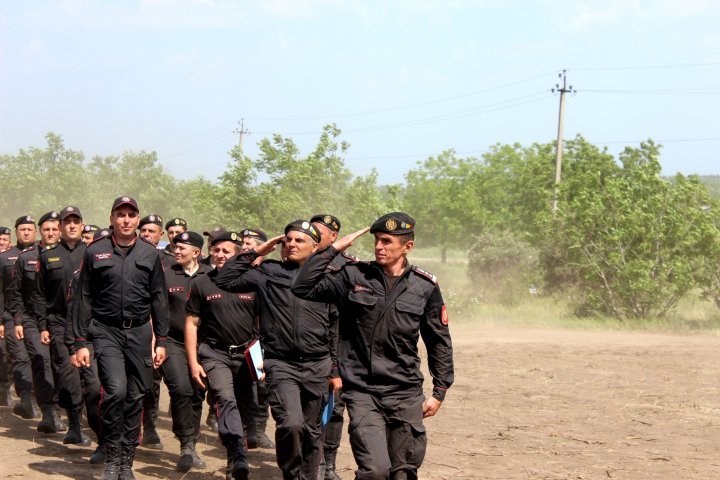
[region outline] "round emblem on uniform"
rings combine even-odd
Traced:
[[[326,215],[323,220],[323,223],[330,224],[332,223],[332,217],[328,215]]]
[[[67,210],[69,212],[75,211],[74,210],[74,208],[72,207],[67,207],[66,211]]]
[[[180,219],[176,218],[174,221],[175,224],[178,225],[180,224]]]
[[[129,202],[130,200],[130,198],[126,196],[122,197],[121,201],[125,202]]]
[[[385,225],[387,229],[391,231],[396,229],[397,227],[397,222],[393,219],[392,218],[387,220]]]
[[[236,241],[238,237],[236,233],[234,232],[232,232],[230,236],[232,241]]]
[[[184,233],[181,235],[181,239],[183,240],[187,240],[189,239],[189,235],[188,233]]]
[[[302,223],[301,227],[304,229],[309,229],[310,227],[310,226],[309,222],[306,221]]]
[[[30,216],[26,216],[25,219],[26,221],[30,222],[32,221],[32,217]]]
[[[154,215],[151,215],[147,218],[149,218],[149,221],[154,222],[156,219]]]

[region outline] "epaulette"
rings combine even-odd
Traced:
[[[414,266],[412,266],[412,270],[419,275],[434,284],[437,284],[437,280],[436,276],[418,267]]]
[[[40,253],[44,253],[45,252],[53,249],[57,247],[58,243],[54,244],[43,247]]]
[[[341,255],[345,258],[352,263],[355,263],[360,262],[360,259],[346,252],[342,252]]]
[[[20,252],[21,253],[23,253],[31,251],[35,249],[35,245],[31,245]]]

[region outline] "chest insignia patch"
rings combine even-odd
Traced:
[[[48,263],[54,263],[60,261],[60,257],[49,257],[47,260]]]
[[[177,287],[169,287],[168,289],[168,293],[173,293],[184,292],[184,290],[185,290],[183,286],[179,286]]]
[[[106,260],[112,258],[112,253],[110,252],[106,252],[108,253],[99,253],[95,254],[95,260],[97,261]]]
[[[254,295],[245,293],[241,293],[237,295],[237,298],[243,301],[254,301]]]
[[[355,293],[372,293],[373,289],[367,286],[363,285],[355,285],[353,289],[354,294]]]
[[[216,294],[207,295],[206,297],[206,301],[211,301],[215,300],[222,299],[224,295],[221,293],[218,293]]]

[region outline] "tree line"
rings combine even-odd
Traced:
[[[87,222],[105,226],[112,200],[123,193],[135,196],[144,212],[185,217],[195,231],[222,225],[229,229],[260,227],[271,233],[280,231],[289,221],[322,212],[334,213],[343,221],[343,231],[349,233],[391,210],[405,210],[417,219],[417,244],[438,247],[444,262],[449,250],[468,250],[470,275],[499,285],[532,286],[544,294],[562,294],[569,298],[580,315],[602,314],[627,319],[661,316],[670,311],[684,295],[699,293],[720,305],[720,237],[718,204],[697,176],[661,176],[660,147],[650,140],[626,149],[616,157],[579,136],[565,142],[563,180],[557,192],[554,184],[555,142],[526,145],[493,144],[481,157],[459,158],[452,149],[424,160],[406,173],[404,185],[379,185],[377,170],[360,177],[348,170],[344,160],[350,146],[335,125],[326,125],[313,151],[302,153],[292,139],[278,134],[260,141],[257,158],[250,158],[237,146],[230,151],[227,167],[219,178],[177,179],[162,167],[155,152],[127,151],[118,156],[97,156],[87,160],[83,153],[66,147],[60,134],[47,133],[45,146],[22,149],[15,154],[0,154],[0,223],[11,226],[16,217],[29,213],[35,215],[70,204],[80,206]],[[550,209],[555,194],[560,208],[554,214]]]

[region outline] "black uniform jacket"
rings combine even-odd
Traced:
[[[115,244],[114,236],[100,237],[89,245],[85,253],[80,273],[73,312],[76,317],[73,322],[76,348],[84,348],[87,341],[87,329],[91,319],[118,328],[126,328],[138,326],[148,321],[152,314],[156,346],[164,347],[167,339],[168,325],[168,303],[166,286],[159,252],[154,246],[142,239],[136,238],[131,249],[127,255]]]
[[[32,297],[35,287],[35,276],[37,267],[39,250],[42,248],[39,244],[34,244],[21,252],[16,261],[13,267],[12,281],[9,290],[7,301],[9,302],[8,309],[13,318],[15,326],[22,325],[23,320],[34,319],[33,312]]]
[[[160,255],[163,266],[165,270],[169,269],[172,265],[177,265],[177,261],[173,253],[170,249],[169,245],[164,248],[158,249],[161,255]]]
[[[331,351],[331,321],[337,321],[337,317],[331,314],[330,307],[327,303],[300,299],[291,292],[290,287],[299,270],[297,263],[267,260],[253,269],[251,263],[258,257],[253,250],[236,256],[228,260],[217,276],[216,281],[217,286],[225,290],[236,292],[244,292],[255,291],[258,295],[260,314],[260,333],[265,352],[265,357],[290,361],[318,360],[330,356],[336,365],[335,353]]]
[[[199,276],[204,276],[213,269],[206,265],[200,264],[198,270],[190,277],[179,264],[175,263],[164,271],[165,278],[168,295],[169,311],[169,328],[168,337],[180,343],[184,343],[184,331],[186,320],[186,304],[189,297],[190,287],[191,280]]]
[[[81,266],[87,246],[81,241],[72,250],[64,240],[59,243],[45,248],[40,251],[35,278],[35,287],[32,298],[34,314],[40,330],[47,330],[50,322],[65,326],[68,313],[68,306],[69,290],[74,274]]]
[[[0,309],[3,316],[7,318],[11,318],[9,311],[14,266],[22,250],[32,245],[22,245],[18,244],[4,252],[0,253]]]
[[[441,401],[454,379],[452,348],[444,302],[434,276],[409,264],[392,290],[388,293],[382,268],[373,262],[355,262],[344,265],[338,273],[329,273],[328,267],[338,254],[336,248],[331,247],[313,255],[303,266],[293,284],[292,291],[301,298],[336,303],[340,316],[338,350],[338,360],[344,387],[369,392],[388,393],[422,387],[423,379],[418,352],[418,339],[421,335],[427,348],[429,370],[433,378],[433,396]]]
[[[255,328],[257,313],[256,295],[252,292],[246,293],[233,293],[221,290],[216,284],[218,271],[203,264],[204,268],[210,269],[209,273],[197,276],[190,281],[190,294],[185,308],[188,315],[196,316],[200,319],[198,337],[200,341],[222,350],[226,349],[231,346],[244,346],[256,336]]]

